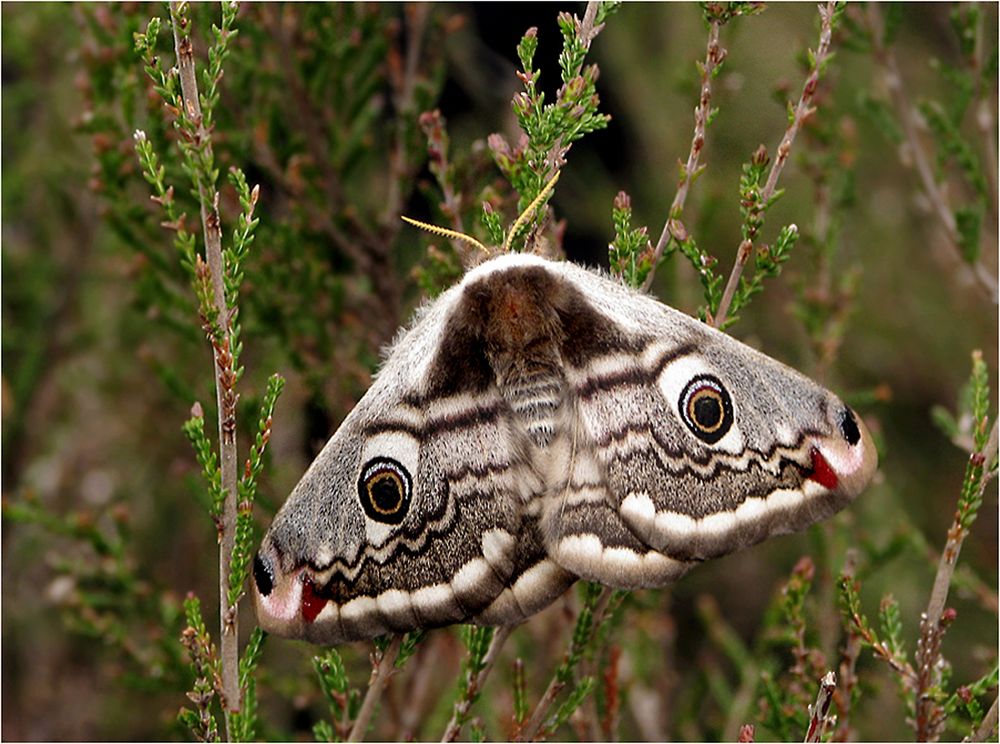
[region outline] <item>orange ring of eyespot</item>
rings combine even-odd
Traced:
[[[371,505],[379,514],[392,515],[398,512],[404,501],[404,485],[400,477],[394,471],[388,470],[381,470],[369,477],[366,483],[366,488]],[[385,478],[390,478],[395,483],[396,489],[397,501],[394,508],[390,509],[383,509],[378,504],[372,489],[379,482]]]
[[[687,410],[688,418],[694,425],[707,434],[711,434],[719,430],[723,425],[726,419],[725,410],[725,402],[720,392],[713,386],[707,384],[693,393],[688,397]],[[695,413],[695,404],[704,397],[708,396],[715,400],[718,406],[718,418],[716,423],[711,426],[707,426],[696,418]]]

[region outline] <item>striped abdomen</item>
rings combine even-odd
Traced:
[[[542,373],[500,383],[500,390],[503,397],[511,407],[518,420],[524,427],[534,444],[541,448],[546,448],[553,439],[556,429],[556,419],[563,401],[562,390],[564,383],[560,375]]]

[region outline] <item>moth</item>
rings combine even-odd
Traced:
[[[795,371],[688,316],[597,272],[528,254],[505,254],[479,265],[454,287],[418,311],[409,329],[400,333],[373,384],[316,458],[272,522],[253,563],[254,594],[259,624],[267,631],[326,645],[460,622],[490,625],[516,624],[550,604],[579,577],[617,588],[657,587],[673,581],[698,563],[810,525],[841,510],[862,492],[877,467],[876,449],[862,421],[836,396]]]

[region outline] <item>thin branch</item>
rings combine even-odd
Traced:
[[[280,50],[278,62],[290,93],[288,97],[296,106],[295,118],[305,133],[305,143],[315,166],[323,176],[320,180],[325,192],[325,209],[322,214],[314,214],[313,217],[341,251],[364,273],[370,270],[371,257],[364,249],[365,245],[376,244],[380,242],[361,222],[353,217],[353,211],[340,209],[345,200],[340,173],[332,167],[328,144],[328,130],[336,125],[324,118],[321,111],[317,111],[295,65],[295,43],[292,25],[284,21],[284,13],[293,12],[264,3],[259,6],[266,26],[270,28]],[[334,212],[351,221],[352,230],[363,237],[361,241],[344,233],[337,225],[333,217]],[[287,181],[283,169],[275,163],[273,169],[282,181]],[[312,200],[304,200],[311,208]]]
[[[461,701],[456,702],[452,716],[441,739],[442,742],[453,742],[459,734],[474,701],[482,690],[486,680],[492,670],[504,644],[515,626],[499,626],[495,631],[488,649],[483,661],[483,666],[477,675],[469,681],[465,695]]]
[[[851,741],[854,733],[850,717],[852,712],[851,707],[853,692],[859,683],[856,666],[862,648],[860,636],[855,631],[849,631],[845,640],[839,667],[840,671],[840,686],[835,694],[838,708],[837,732],[833,739],[837,741]]]
[[[827,727],[831,721],[829,712],[836,688],[836,677],[833,671],[829,671],[822,679],[815,703],[809,707],[810,719],[804,741],[809,742],[820,742]]]
[[[998,721],[998,698],[995,697],[993,702],[989,710],[981,723],[972,736],[963,740],[971,742],[983,742],[994,737],[997,729]]]
[[[587,4],[584,16],[580,28],[579,37],[588,51],[592,41],[602,29],[595,27],[596,18],[599,7],[599,3],[593,0],[589,0]]]
[[[832,25],[836,2],[831,1],[819,7],[821,26],[819,44],[813,56],[813,65],[804,85],[790,122],[777,149],[776,155],[766,182],[760,193],[759,202],[765,209],[774,195],[778,181],[789,156],[796,136],[804,121],[816,111],[812,103],[820,78],[829,55],[832,36]],[[753,251],[753,244],[748,238],[741,242],[718,309],[711,323],[716,328],[721,328],[725,321],[741,275]]]
[[[394,106],[398,120],[389,154],[389,177],[387,187],[387,194],[381,227],[383,232],[380,244],[386,252],[393,242],[387,238],[395,235],[399,229],[398,215],[402,206],[402,182],[408,176],[410,168],[406,158],[405,121],[412,113],[417,76],[427,22],[431,4],[413,3],[405,6],[407,44],[403,71],[389,75],[394,89]]]
[[[711,320],[711,325],[716,328],[721,328],[726,319],[742,273],[753,252],[753,242],[745,238],[739,245],[736,257],[722,295],[717,313]]]
[[[968,526],[960,498],[960,506],[956,511],[938,566],[927,609],[921,616],[920,631],[916,655],[916,713],[914,722],[919,740],[936,740],[944,726],[945,715],[939,703],[926,692],[934,685],[939,674],[939,662],[943,637],[954,618],[954,611],[945,609],[946,603],[956,564],[963,544],[968,532]],[[992,464],[997,455],[998,437],[998,421],[994,421],[984,449],[972,455],[972,462],[978,462],[981,468],[975,501],[981,502],[987,484],[991,479]]]
[[[555,699],[566,685],[554,675],[528,720],[514,738],[515,742],[533,741],[542,725]]]
[[[998,168],[996,139],[993,122],[995,106],[992,102],[991,89],[982,86],[982,76],[985,60],[985,42],[984,25],[986,12],[981,7],[975,31],[976,36],[971,67],[976,79],[976,92],[979,100],[975,110],[975,123],[981,135],[986,156],[986,173],[990,188],[991,201],[995,213],[998,202]]]
[[[651,264],[652,268],[642,286],[642,290],[648,290],[652,282],[657,267],[674,233],[674,222],[680,219],[690,187],[703,166],[699,167],[699,157],[704,145],[712,94],[712,82],[716,69],[725,59],[727,52],[719,43],[721,20],[713,19],[710,24],[705,60],[701,67],[701,87],[699,103],[695,110],[695,121],[694,132],[688,157],[678,183],[677,189],[666,220],[654,250]]]
[[[576,21],[577,37],[583,48],[583,55],[589,52],[592,42],[603,29],[605,24],[595,25],[600,3],[595,0],[589,0],[586,7],[584,17],[582,21],[573,16],[574,21]],[[572,141],[564,145],[564,134],[558,135],[544,156],[543,178],[548,179],[550,174],[555,174],[567,164],[566,156],[572,145]],[[556,97],[561,100],[566,89],[565,84],[560,89]],[[577,70],[578,75],[582,67]]]
[[[366,693],[353,726],[347,739],[348,742],[358,742],[363,739],[380,698],[393,671],[395,662],[399,655],[403,638],[402,634],[395,634],[377,664],[373,664],[373,668]]]
[[[513,739],[517,742],[534,741],[546,720],[548,713],[556,698],[565,687],[568,682],[560,680],[560,676],[557,672],[552,678],[549,684],[528,720]],[[604,586],[595,603],[591,621],[590,635],[587,640],[588,644],[602,623],[611,603],[613,592],[609,587]],[[571,642],[571,647],[566,654],[566,659],[570,658],[574,650]]]
[[[237,510],[238,461],[235,434],[235,379],[228,347],[230,320],[226,305],[220,223],[218,209],[218,195],[213,184],[207,184],[196,174],[206,253],[219,325],[222,330],[222,349],[216,348],[214,357],[219,426],[221,481],[225,499],[220,527],[219,560],[220,623],[221,627],[220,648],[223,706],[227,714],[225,718],[227,739],[231,739],[230,714],[240,710],[240,699],[238,675],[238,609],[229,607],[227,598],[231,558],[235,537]],[[178,2],[171,0],[170,12],[185,115],[195,128],[195,143],[210,161],[212,150],[210,134],[205,128],[198,91],[193,47],[189,30],[181,27],[189,22],[182,16]]]
[[[861,637],[855,627],[849,625],[843,629],[846,631],[839,669],[839,686],[835,694],[838,712],[837,729],[833,736],[833,740],[846,742],[856,739],[851,721],[853,692],[859,683],[856,667],[862,648]],[[847,549],[842,574],[853,580],[856,575],[858,555],[856,549]]]
[[[465,228],[461,213],[462,193],[456,189],[455,178],[455,171],[449,159],[449,140],[446,129],[446,122],[438,108],[421,114],[418,121],[427,139],[428,165],[435,178],[444,198],[439,207],[444,214],[451,222],[451,230],[460,235],[465,235]],[[467,240],[451,236],[449,241],[455,254],[459,257],[464,267],[472,267],[476,262],[477,255]]]
[[[439,669],[438,661],[440,653],[437,647],[447,636],[443,634],[432,634],[420,646],[415,659],[410,664],[411,670],[403,696],[406,703],[400,712],[397,741],[413,741],[418,739],[419,729],[431,712],[428,708],[433,708],[438,701],[434,680]]]
[[[997,277],[978,261],[973,267],[962,258],[959,246],[959,233],[954,213],[950,207],[947,195],[936,179],[927,153],[919,137],[917,118],[906,94],[896,58],[892,49],[884,45],[883,23],[876,3],[869,3],[867,7],[874,57],[882,67],[884,80],[900,119],[909,150],[927,201],[946,233],[948,245],[961,266],[969,267],[973,276],[994,302],[999,302]]]
[[[952,578],[963,542],[968,533],[958,522],[959,515],[956,511],[955,519],[949,532],[945,547],[941,555],[926,613],[928,622],[936,627],[944,610]],[[998,422],[994,421],[985,447],[982,453],[988,459],[979,486],[980,497],[984,492],[989,479],[989,461],[996,456],[998,441]]]

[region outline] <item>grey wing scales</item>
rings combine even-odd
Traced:
[[[618,286],[602,288],[598,277],[584,300],[593,303],[591,325],[606,326],[583,337],[604,339],[601,345],[578,344],[565,350],[567,377],[574,402],[575,462],[571,469],[587,471],[589,479],[605,488],[601,499],[593,488],[584,500],[572,479],[547,525],[551,550],[570,570],[618,585],[657,585],[670,581],[693,562],[735,551],[774,534],[798,530],[839,510],[858,494],[874,470],[876,458],[869,435],[837,397],[791,369],[677,311]],[[636,543],[672,562],[657,571]],[[605,559],[610,547],[620,548],[618,565]],[[635,543],[621,533],[622,524]]]

